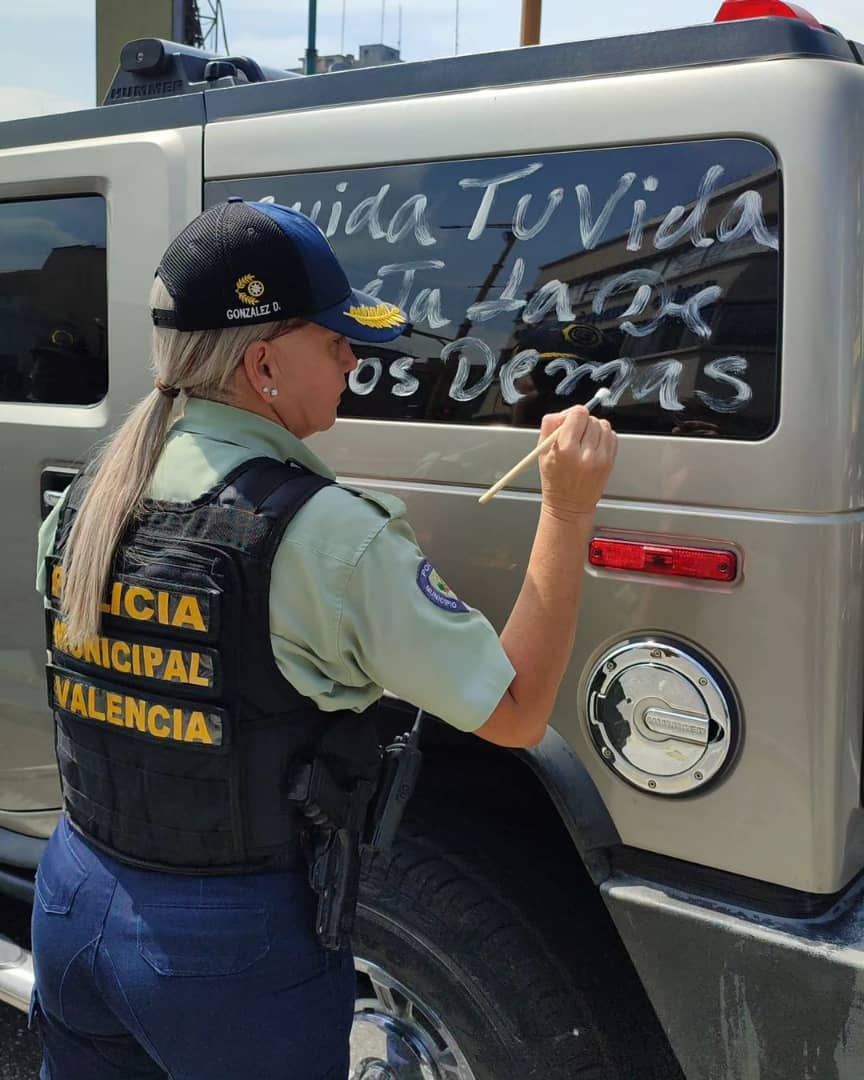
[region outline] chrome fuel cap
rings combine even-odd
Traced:
[[[739,716],[731,686],[713,663],[691,646],[658,637],[625,640],[606,651],[591,670],[587,685],[587,713],[590,736],[604,763],[623,780],[649,793],[659,795],[682,795],[692,793],[713,781],[732,758],[739,736]]]

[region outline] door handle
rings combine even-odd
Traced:
[[[41,517],[43,521],[61,499],[65,491],[77,475],[79,470],[72,468],[55,467],[42,470],[40,482],[40,501]]]

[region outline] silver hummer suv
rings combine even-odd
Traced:
[[[732,1],[715,24],[645,35],[301,77],[151,39],[127,45],[104,108],[0,124],[0,889],[22,900],[32,897],[34,869],[61,805],[45,686],[43,610],[33,587],[36,529],[87,455],[149,386],[147,293],[156,263],[171,237],[201,209],[230,195],[295,205],[318,221],[356,284],[409,310],[413,331],[385,348],[363,348],[338,424],[315,447],[347,481],[394,493],[406,502],[421,545],[458,594],[502,624],[522,577],[540,501],[536,470],[482,508],[477,496],[534,445],[542,416],[611,389],[602,409],[621,435],[619,455],[585,560],[585,601],[577,642],[549,735],[538,749],[511,754],[436,723],[426,727],[424,775],[392,855],[369,865],[356,928],[355,1076],[420,1080],[646,1080],[859,1080],[864,1073],[864,813],[864,48],[780,0]],[[0,941],[0,998],[26,1008],[33,971],[25,948]],[[411,724],[409,705],[386,696],[377,711],[384,739]]]

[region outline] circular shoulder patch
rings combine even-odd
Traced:
[[[428,561],[424,561],[419,568],[417,579],[417,583],[426,598],[442,609],[456,613],[466,612],[470,609],[457,597]]]

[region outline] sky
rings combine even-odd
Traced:
[[[95,105],[95,0],[0,0],[0,120],[65,111]],[[403,59],[416,60],[517,47],[519,40],[521,0],[333,0],[331,0],[318,0],[318,53],[356,52],[358,45],[380,42],[383,16],[384,44],[401,47]],[[584,40],[711,22],[722,0],[630,0],[543,0],[541,43]],[[231,51],[276,67],[296,67],[306,48],[307,0],[223,0],[224,19]],[[850,38],[864,42],[864,0],[802,0],[823,24],[834,26]],[[199,0],[200,9],[207,10],[207,0]]]

